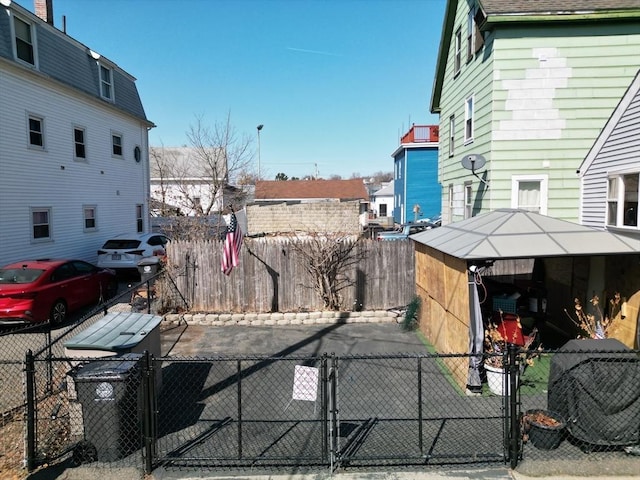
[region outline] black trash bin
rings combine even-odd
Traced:
[[[162,266],[160,260],[160,258],[156,256],[146,257],[141,260],[137,263],[137,267],[141,278],[141,282],[146,282],[153,278],[160,270]]]
[[[84,432],[84,441],[78,447],[79,463],[90,461],[114,461],[127,455],[141,446],[141,408],[142,396],[140,366],[143,355],[130,353],[113,359],[95,361],[79,366],[72,372],[77,398],[82,407],[82,416]]]

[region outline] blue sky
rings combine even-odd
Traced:
[[[391,155],[399,144],[399,138],[411,124],[435,124],[439,120],[428,111],[446,0],[53,0],[55,26],[61,29],[65,15],[68,34],[111,60],[138,79],[137,84],[148,118],[158,126],[150,131],[150,145],[178,146],[188,143],[185,133],[199,115],[208,126],[225,120],[228,113],[237,132],[251,137],[257,165],[257,124],[265,125],[260,134],[260,167],[263,178],[273,178],[278,171],[297,177],[318,172],[324,179],[335,173],[349,179],[354,172],[363,175],[394,170]],[[33,11],[33,0],[18,0],[20,4]]]

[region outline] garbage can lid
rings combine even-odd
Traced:
[[[137,366],[143,354],[129,353],[124,355],[115,357],[106,357],[110,360],[102,359],[80,365],[73,373],[73,375],[76,381],[115,380],[125,380]]]
[[[131,312],[114,312],[107,315],[85,330],[79,333],[64,344],[66,350],[95,350],[117,352],[123,352],[130,351],[146,338],[160,323],[162,318],[156,315]]]

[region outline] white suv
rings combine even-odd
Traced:
[[[119,235],[110,239],[105,242],[101,249],[97,251],[98,257],[97,265],[102,268],[108,268],[118,270],[137,270],[138,262],[144,258],[156,256],[159,257],[164,257],[166,253],[165,245],[171,240],[163,234],[148,233],[150,234],[125,234]]]

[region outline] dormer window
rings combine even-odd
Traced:
[[[104,65],[99,65],[100,77],[100,93],[102,98],[113,101],[113,81],[112,70]]]
[[[15,53],[16,59],[34,66],[36,65],[35,60],[35,54],[33,26],[17,17],[13,17],[13,21],[15,37]]]

